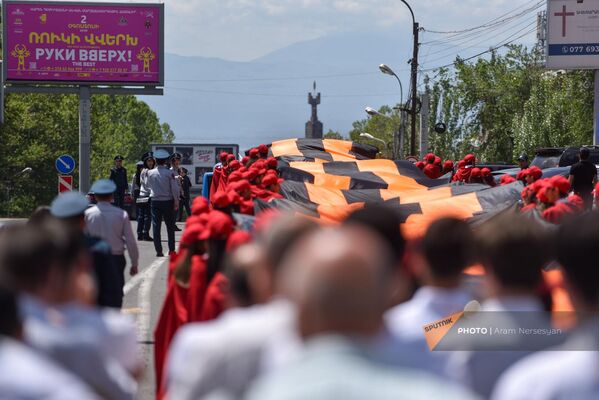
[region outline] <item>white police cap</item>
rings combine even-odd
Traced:
[[[88,199],[82,193],[75,191],[71,191],[69,192],[62,193],[53,200],[50,208],[50,212],[54,217],[61,218],[68,218],[82,215],[89,205]]]
[[[159,149],[154,152],[154,158],[158,160],[165,160],[169,158],[170,158],[170,154],[165,150],[163,149]]]
[[[90,190],[92,193],[100,195],[106,195],[114,193],[116,190],[116,185],[112,180],[106,179],[100,179],[93,184]]]

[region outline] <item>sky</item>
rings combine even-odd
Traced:
[[[171,53],[189,56],[213,57],[236,61],[249,61],[294,43],[349,31],[367,31],[405,28],[406,38],[411,34],[411,17],[406,6],[398,0],[167,0],[166,5],[166,49]],[[482,24],[520,6],[538,4],[539,0],[408,0],[414,11],[417,20],[426,30],[451,30],[462,29]],[[422,40],[438,38],[438,34],[424,32]]]

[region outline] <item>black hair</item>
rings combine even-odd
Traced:
[[[434,276],[441,277],[458,277],[466,267],[472,263],[473,259],[473,235],[470,226],[465,221],[453,218],[443,218],[436,221],[431,224],[422,240],[421,245],[422,251]]]
[[[558,234],[557,246],[558,260],[562,266],[569,280],[580,294],[585,302],[591,305],[596,305],[599,301],[599,268],[597,268],[597,249],[599,249],[599,212],[595,211],[565,222],[560,228]]]
[[[498,282],[504,287],[537,290],[542,280],[542,270],[553,257],[553,237],[539,226],[535,221],[516,214],[510,213],[496,218],[485,223],[477,233],[478,239],[476,244],[480,261],[491,271]]]
[[[208,242],[208,253],[209,255],[207,263],[206,274],[206,285],[207,287],[217,273],[223,271],[223,263],[225,255],[226,250],[226,246],[227,240],[215,239],[210,239]]]
[[[406,243],[400,229],[401,221],[399,213],[387,206],[381,205],[373,205],[361,209],[354,212],[345,220],[344,224],[349,225],[357,225],[364,226],[378,233],[386,242],[390,247],[395,259],[395,266],[401,262],[405,251]]]
[[[584,147],[583,146],[580,150],[580,159],[582,160],[586,160],[588,159],[590,155],[590,151],[588,148]]]
[[[52,268],[58,268],[62,275],[66,277],[73,267],[76,260],[84,249],[84,237],[74,229],[58,221],[50,220],[41,225],[19,225],[9,226],[2,234],[0,241],[0,264],[1,272],[7,276],[19,289],[34,290],[42,286],[46,281]]]
[[[10,287],[8,283],[3,281],[0,285],[0,336],[16,338],[20,335],[21,329],[21,322],[18,311],[17,298],[16,292],[12,289]]]

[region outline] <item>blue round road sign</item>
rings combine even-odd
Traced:
[[[55,164],[57,171],[62,174],[68,174],[72,173],[75,167],[75,161],[73,157],[69,155],[62,155],[56,159]]]

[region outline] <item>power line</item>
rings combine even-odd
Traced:
[[[264,81],[283,81],[294,80],[317,79],[336,78],[371,75],[377,75],[379,72],[353,72],[351,73],[346,73],[322,75],[313,75],[299,76],[281,77],[269,78],[265,77],[255,78],[242,78],[220,79],[167,79],[168,82],[201,82],[205,83],[220,82],[251,82],[255,81],[259,82]],[[397,71],[409,71],[409,69],[403,69]]]
[[[462,33],[467,33],[476,30],[488,27],[493,25],[498,24],[515,17],[523,13],[530,12],[531,9],[537,8],[546,2],[544,0],[535,2],[536,4],[520,13],[513,16],[507,17],[510,14],[531,3],[537,0],[534,0],[527,3],[525,3],[513,9],[502,15],[491,20],[484,24],[474,27],[461,30],[447,31],[438,31],[430,30],[423,28],[426,32],[438,34],[453,34],[451,37],[458,35]]]
[[[519,39],[524,37],[535,31],[536,27],[526,32],[525,33],[506,42],[491,48],[487,50],[466,58],[460,59],[449,64],[438,66],[433,68],[423,69],[422,72],[426,72],[433,71],[452,66],[455,66],[459,62],[464,62],[473,59],[490,52],[497,50],[514,42]]]
[[[204,89],[185,88],[165,86],[165,90],[174,90],[198,93],[225,94],[224,95],[252,96],[275,97],[305,97],[305,94],[286,94],[250,92],[227,91]],[[377,93],[375,94],[327,94],[322,96],[326,98],[339,98],[362,97],[374,97],[395,96],[399,93]]]
[[[505,39],[500,41],[501,42],[512,37],[512,36],[517,34],[529,28],[534,25],[536,26],[537,22],[535,21],[531,22],[523,21],[528,23],[522,28],[513,33]],[[433,62],[441,60],[447,58],[451,53],[455,51],[455,50],[448,51],[441,51],[431,54],[437,54],[444,53],[443,55],[432,60],[427,61],[429,62]],[[460,49],[457,55],[461,52],[465,51],[474,47],[483,42],[478,42],[473,45]],[[522,25],[521,23],[509,29],[513,29]],[[500,35],[509,31],[506,30],[495,35]]]
[[[422,44],[428,46],[433,47],[446,46],[455,47],[479,38],[483,35],[490,33],[499,29],[504,25],[509,25],[521,18],[525,17],[529,14],[537,11],[540,6],[532,8],[509,19],[502,20],[500,24],[495,24],[479,31],[475,31],[462,35],[455,35],[456,39],[430,41]]]

